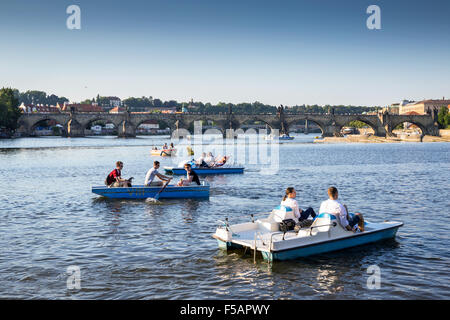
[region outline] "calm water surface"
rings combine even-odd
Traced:
[[[450,171],[450,143],[362,144],[317,145],[311,143],[312,135],[280,145],[280,170],[277,175],[265,176],[253,168],[242,175],[208,177],[211,187],[211,198],[205,201],[179,200],[163,200],[163,205],[154,205],[141,201],[104,200],[91,193],[91,185],[101,185],[117,159],[124,161],[123,176],[134,176],[137,183],[141,183],[153,160],[149,155],[149,147],[154,143],[169,142],[168,138],[119,139],[115,138],[32,138],[0,141],[0,171],[4,187],[0,196],[0,298],[51,299],[375,299],[450,299],[450,271],[449,237],[450,229],[450,189],[448,175]],[[300,260],[276,263],[271,267],[260,258],[254,266],[252,254],[242,257],[242,252],[227,253],[219,250],[212,236],[218,219],[237,217],[256,212],[266,212],[278,205],[286,187],[293,186],[297,189],[297,199],[302,207],[312,206],[317,211],[321,201],[326,199],[326,189],[331,185],[337,185],[342,199],[351,209],[363,212],[369,221],[400,220],[405,223],[394,240]],[[72,264],[81,268],[81,290],[68,290],[66,268]],[[381,289],[367,289],[367,267],[377,264],[381,269]],[[171,164],[169,159],[162,159],[162,166]]]

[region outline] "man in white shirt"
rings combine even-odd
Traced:
[[[363,217],[361,213],[356,213],[353,217],[349,218],[346,206],[337,201],[338,197],[338,190],[334,187],[330,187],[328,190],[329,199],[322,202],[320,208],[319,213],[326,213],[331,214],[336,216],[340,223],[343,228],[349,231],[356,231],[355,225],[358,225],[360,230],[364,232],[364,221]]]
[[[171,181],[171,178],[161,174],[158,171],[160,165],[159,161],[154,161],[153,168],[149,169],[146,175],[144,185],[147,186],[158,186],[163,185],[163,181]],[[153,182],[155,176],[162,180]]]

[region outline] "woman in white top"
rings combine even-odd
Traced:
[[[285,195],[282,200],[281,205],[292,208],[294,212],[295,217],[297,218],[299,223],[303,226],[306,224],[304,223],[309,216],[310,216],[315,219],[316,215],[316,214],[312,208],[310,207],[305,210],[303,210],[299,207],[297,201],[295,200],[296,194],[296,190],[292,187],[288,187],[286,190]]]
[[[212,153],[210,151],[207,156],[204,160],[208,165],[210,165],[214,163],[215,159]]]

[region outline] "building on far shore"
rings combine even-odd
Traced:
[[[97,112],[95,113],[105,112],[105,111],[101,106],[94,104],[68,104],[64,103],[63,105],[58,104],[57,107],[63,112],[68,112],[72,111],[84,113],[82,112]]]
[[[176,107],[161,107],[156,109],[158,110],[162,113],[167,114],[176,113],[177,109]]]
[[[24,113],[59,113],[60,109],[56,106],[52,106],[39,104],[37,105],[29,104],[25,105],[22,101],[22,103],[19,107],[20,110]]]
[[[115,107],[110,110],[109,109],[109,113],[114,114],[123,113],[127,110],[123,107],[117,106]]]
[[[108,97],[102,97],[102,99],[103,103],[100,104],[103,109],[107,112],[115,108],[120,107],[122,106],[122,102],[120,98],[115,96],[110,96]]]
[[[419,101],[417,102],[411,102],[404,104],[400,104],[399,113],[400,114],[402,115],[407,114],[410,112],[414,112],[420,115],[422,115],[430,113],[434,111],[434,110],[439,111],[441,107],[450,105],[450,100],[447,99],[447,100],[443,98],[442,100],[431,100],[433,99]]]
[[[383,107],[382,110],[383,114],[385,112],[389,112],[389,114],[397,115],[399,114],[400,104],[398,103],[394,103],[387,107]]]

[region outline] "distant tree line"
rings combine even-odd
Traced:
[[[31,104],[38,105],[36,104],[51,105],[55,105],[58,103],[62,104],[69,101],[67,98],[58,96],[53,94],[49,95],[43,91],[33,90],[29,90],[25,92],[20,92],[16,89],[12,89],[14,93],[14,96],[19,100],[19,104],[23,103],[27,105]]]

